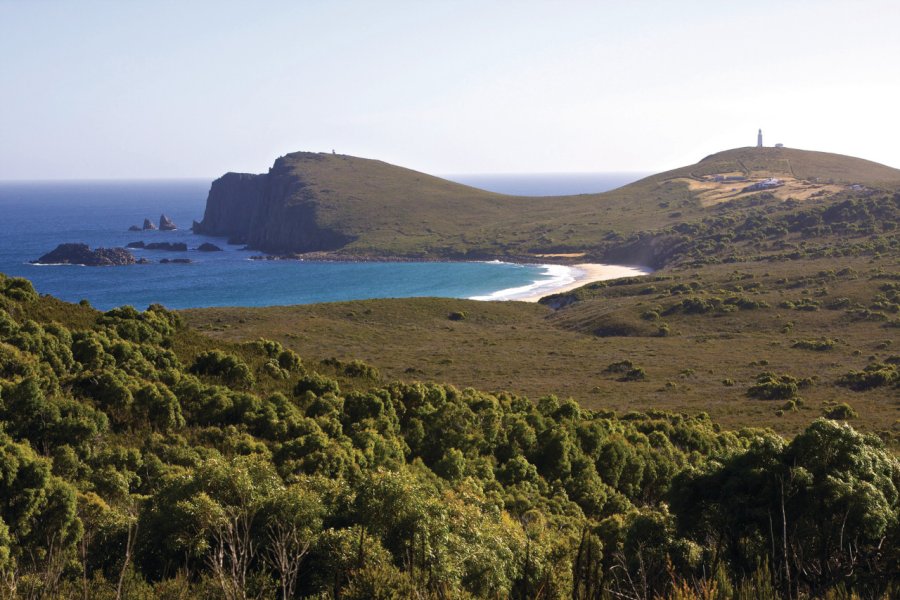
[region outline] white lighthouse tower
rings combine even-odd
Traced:
[[[762,131],[763,130],[759,129],[757,141],[757,147],[762,149],[763,145],[763,140]]]

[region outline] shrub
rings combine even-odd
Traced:
[[[617,381],[641,381],[647,379],[646,373],[644,369],[640,367],[636,367],[629,370],[622,375]]]
[[[858,417],[858,413],[847,403],[841,403],[824,410],[824,417],[835,420],[845,420]]]
[[[196,374],[221,377],[230,387],[249,388],[256,382],[248,365],[237,357],[219,350],[213,350],[199,354],[191,368],[191,372]]]
[[[448,314],[448,319],[452,321],[461,321],[467,319],[467,313],[464,311],[454,311]]]
[[[634,368],[634,363],[629,360],[617,361],[619,362],[610,363],[604,370],[604,372],[611,373],[625,373]]]
[[[320,396],[330,392],[336,395],[340,394],[339,386],[337,381],[315,373],[310,373],[300,378],[294,388],[293,392],[295,396],[303,396],[308,390],[317,396]]]
[[[30,302],[38,299],[38,295],[30,281],[24,278],[16,277],[7,278],[5,276],[0,282],[0,294],[1,294],[13,300],[21,302]]]
[[[852,371],[840,377],[837,381],[838,385],[846,386],[855,391],[863,391],[889,385],[896,385],[900,384],[900,374],[895,364],[873,363],[865,367],[863,371]]]
[[[807,384],[808,380],[801,380],[789,375],[779,375],[769,372],[765,372],[760,374],[756,379],[756,383],[748,389],[747,394],[751,397],[768,400],[786,400],[795,397],[799,389],[802,384]]]
[[[825,339],[821,340],[799,340],[792,345],[793,348],[816,351],[828,351],[833,349],[835,345],[835,341],[830,339]]]

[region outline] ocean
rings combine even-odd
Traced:
[[[573,279],[571,269],[547,265],[523,265],[495,262],[443,262],[439,263],[263,261],[249,259],[255,253],[213,237],[194,235],[190,230],[192,219],[201,220],[211,180],[14,182],[0,182],[0,273],[29,278],[39,292],[73,302],[85,299],[101,311],[127,304],[142,309],[154,302],[175,309],[210,306],[263,306],[312,303],[373,298],[429,296],[502,299],[521,297],[552,289]],[[452,176],[454,180],[499,192],[538,195],[598,192],[617,187],[640,177],[634,174]],[[64,242],[82,242],[94,247],[122,247],[131,242],[186,242],[189,252],[132,250],[136,258],[147,257],[152,264],[111,267],[87,267],[67,265],[36,265],[29,263]],[[180,229],[170,232],[153,231],[131,232],[127,229],[149,217],[156,225],[164,212]],[[205,241],[214,243],[225,251],[204,253],[192,250]],[[161,258],[191,258],[191,264],[159,264]]]

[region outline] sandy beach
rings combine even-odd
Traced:
[[[536,282],[527,286],[502,290],[486,296],[477,296],[470,299],[490,301],[515,301],[536,302],[546,296],[569,291],[593,282],[628,277],[636,277],[654,272],[647,267],[599,264],[595,263],[583,263],[574,265],[543,265],[550,278]]]
[[[645,267],[614,265],[587,263],[573,265],[575,280],[550,289],[543,289],[536,293],[525,297],[515,298],[520,301],[537,302],[543,297],[572,290],[593,282],[614,279],[639,276],[652,273],[652,269]]]

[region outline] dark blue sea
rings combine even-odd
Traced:
[[[84,299],[102,310],[126,304],[142,308],[157,302],[174,309],[210,306],[267,306],[375,298],[431,296],[504,298],[550,289],[572,275],[557,267],[500,263],[352,263],[249,260],[254,253],[226,243],[224,239],[195,235],[190,231],[191,222],[202,218],[210,180],[129,181],[0,182],[0,273],[30,278],[39,292],[74,302]],[[93,247],[121,247],[132,241],[187,242],[188,252],[132,250],[136,257],[150,259],[151,264],[114,267],[88,267],[64,265],[36,265],[29,263],[64,242],[81,242]],[[536,195],[600,192],[629,182],[620,174],[585,176],[551,175],[533,176],[454,176],[459,181],[500,192],[519,193],[529,189]],[[152,231],[128,232],[129,225],[141,225],[146,217],[157,223],[164,212],[180,229],[170,232]],[[207,240],[223,248],[224,252],[199,252],[193,249]],[[191,264],[159,264],[161,258],[190,258]]]

